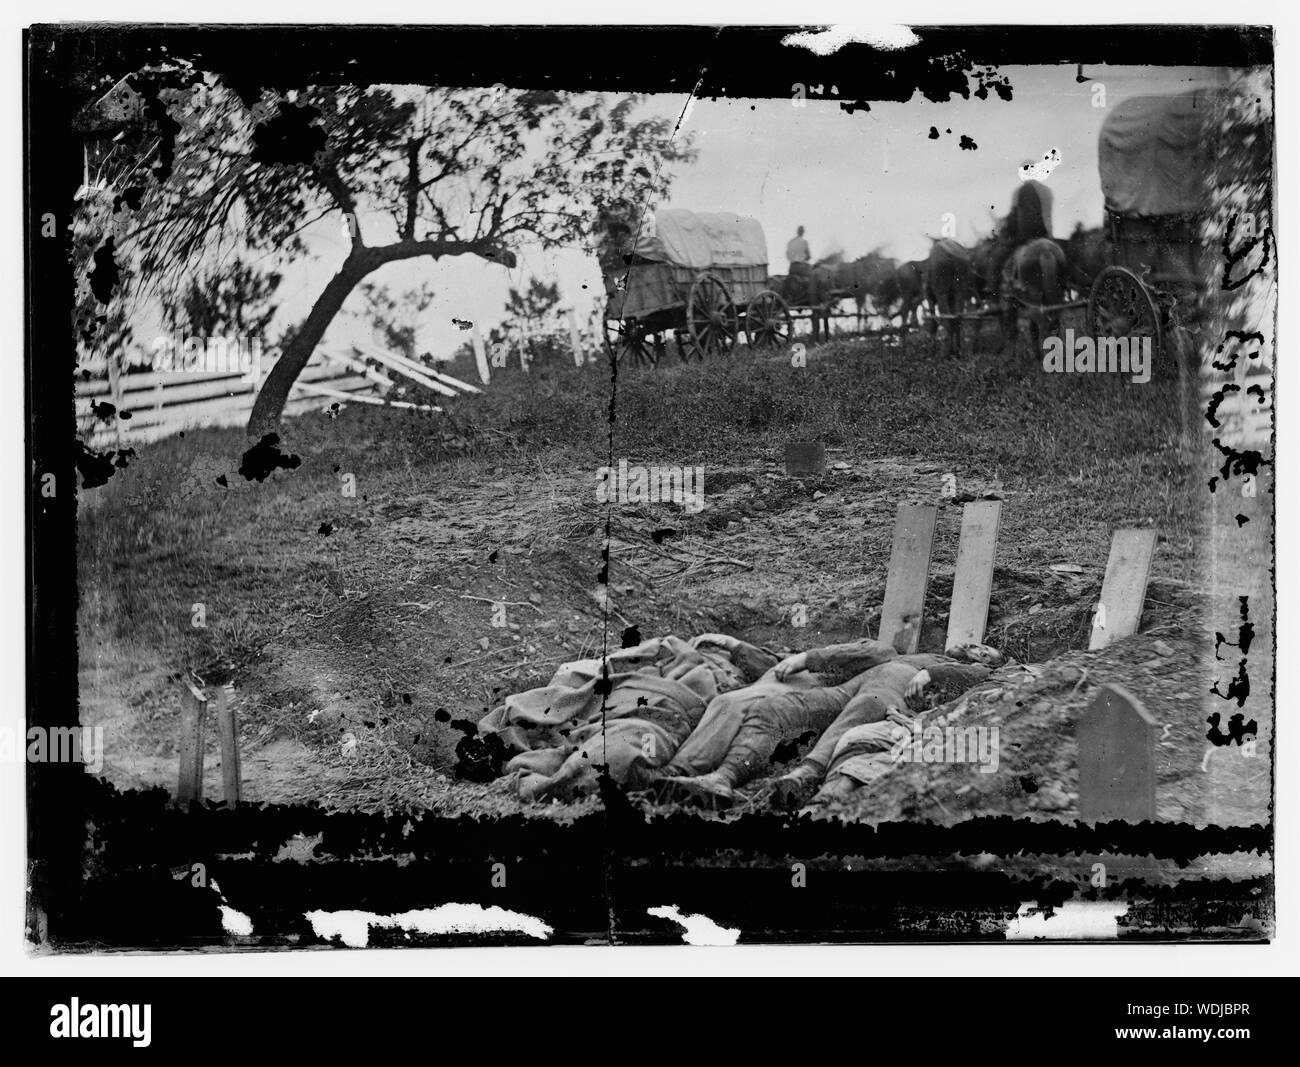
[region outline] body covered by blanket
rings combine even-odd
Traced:
[[[700,720],[707,705],[716,696],[753,682],[779,660],[775,654],[726,635],[704,634],[687,642],[670,635],[610,654],[606,660],[590,659],[562,664],[547,686],[512,695],[479,722],[479,733],[496,733],[516,755],[507,765],[521,799],[565,798],[594,790],[600,768],[605,765],[614,781],[637,788],[652,771],[666,763]],[[603,682],[607,662],[608,684]]]

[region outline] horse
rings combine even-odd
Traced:
[[[998,292],[1000,259],[1004,258],[1002,243],[997,236],[989,236],[978,242],[971,254],[973,287],[976,300],[982,303],[996,298]]]
[[[926,286],[925,281],[926,265],[925,261],[909,261],[878,272],[876,286],[870,291],[873,305],[877,312],[891,322],[895,316],[899,317],[901,326],[919,325],[918,309],[926,299]]]
[[[967,310],[974,291],[974,277],[970,251],[953,239],[945,238],[933,242],[927,262],[925,275],[927,298],[940,315],[958,315]],[[961,324],[959,319],[954,319],[948,331],[948,345],[947,354],[952,355],[960,343]],[[932,320],[931,333],[937,332],[937,321]]]
[[[858,312],[859,330],[865,326],[867,299],[871,301],[872,313],[892,317],[889,305],[883,305],[877,296],[890,278],[894,277],[898,265],[896,261],[877,252],[872,252],[854,263],[858,273],[857,287],[854,294]]]
[[[1063,304],[1066,280],[1066,257],[1059,244],[1051,238],[1045,237],[1030,241],[1016,248],[1007,261],[1003,271],[1001,290],[1002,302],[1002,351],[1015,338],[1018,324],[1018,307],[1023,303],[1026,307],[1034,350],[1039,352],[1045,333],[1054,333],[1059,326],[1060,311],[1040,311],[1043,305],[1058,305]]]
[[[851,296],[856,306],[858,331],[864,328],[867,315],[867,300],[871,301],[872,311],[877,314],[886,314],[877,295],[886,279],[891,275],[896,266],[895,262],[875,250],[866,255],[839,266],[836,273],[835,288],[841,299]]]

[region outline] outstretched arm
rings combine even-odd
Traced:
[[[929,672],[935,684],[941,688],[964,691],[984,681],[993,672],[990,667],[980,664],[972,664],[952,663],[929,668]]]
[[[905,695],[910,700],[921,697],[929,686],[937,687],[941,692],[956,694],[967,691],[986,679],[992,672],[991,668],[980,664],[954,663],[931,664],[918,671],[909,683]]]
[[[805,669],[822,675],[827,685],[839,684],[871,668],[896,658],[897,653],[891,645],[868,639],[820,648],[804,653]]]
[[[716,646],[730,652],[734,650],[742,643],[739,639],[732,636],[718,633],[705,633],[697,636],[690,641],[692,647],[698,647],[705,644]]]
[[[779,656],[767,649],[728,635],[715,633],[707,633],[695,637],[691,642],[692,647],[699,649],[703,646],[712,646],[727,652],[732,662],[740,671],[747,683],[753,683],[768,670],[778,663]]]

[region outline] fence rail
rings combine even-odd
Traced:
[[[187,429],[237,426],[246,423],[256,396],[256,387],[244,371],[206,373],[149,371],[117,375],[105,367],[89,379],[78,378],[75,393],[75,415],[82,440],[91,448],[120,447],[153,442]],[[319,411],[354,397],[359,403],[381,403],[385,392],[395,383],[388,376],[371,370],[355,356],[318,349],[295,383],[283,413],[289,416]],[[112,404],[117,412],[104,420],[96,416],[92,407],[105,402]]]

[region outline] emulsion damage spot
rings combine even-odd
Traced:
[[[292,454],[286,455],[280,451],[278,434],[268,432],[258,443],[243,454],[238,472],[245,480],[262,482],[276,469],[296,469],[301,466],[301,457]]]
[[[309,164],[326,145],[326,133],[312,123],[321,113],[311,106],[304,107],[282,104],[277,114],[253,130],[253,162],[280,164]]]
[[[94,488],[105,484],[117,469],[125,469],[135,454],[134,448],[98,453],[86,447],[79,439],[76,443],[77,453],[75,460],[76,467],[82,479],[82,489]]]

